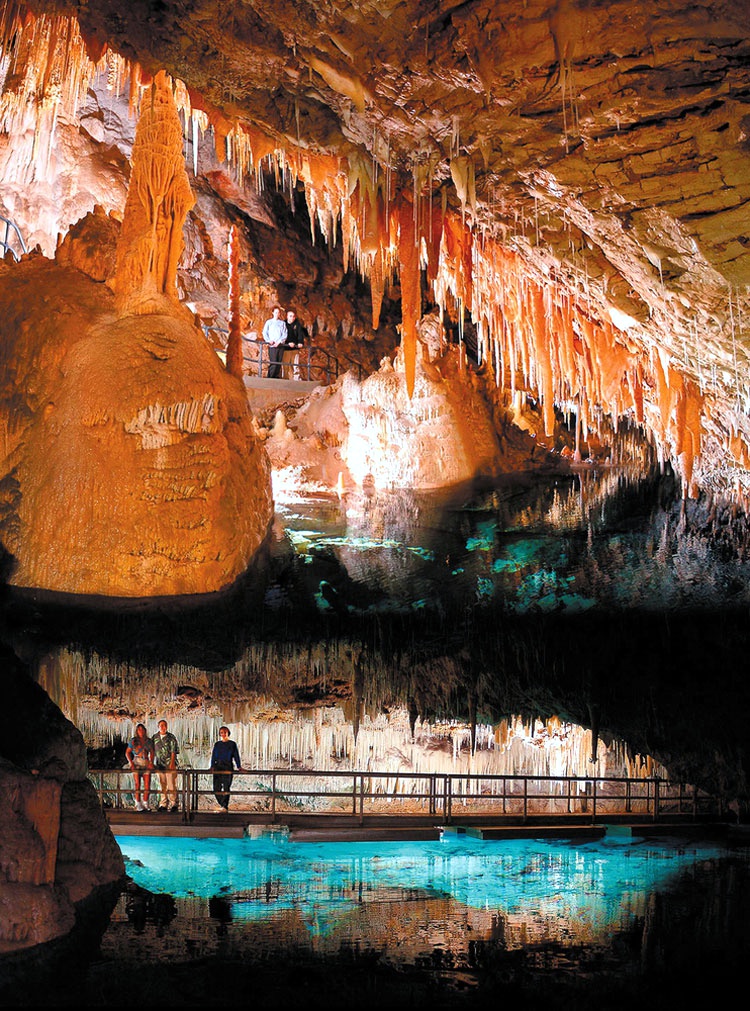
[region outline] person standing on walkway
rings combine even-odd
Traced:
[[[233,778],[232,771],[235,765],[237,770],[241,770],[241,762],[237,744],[230,737],[230,731],[225,725],[219,728],[219,740],[214,744],[211,757],[211,769],[214,773],[213,780],[213,791],[217,802],[222,809],[227,810],[229,805],[230,790]]]
[[[154,767],[154,748],[152,740],[148,736],[145,724],[139,723],[135,729],[134,737],[130,741],[126,749],[126,757],[134,779],[134,788],[135,810],[145,812],[149,810],[149,802],[151,773]],[[141,785],[143,780],[143,791]]]
[[[174,812],[178,811],[177,798],[177,757],[179,750],[177,739],[168,729],[167,721],[161,719],[158,724],[158,730],[153,739],[155,759],[154,764],[158,773],[160,793],[159,811],[169,811]]]
[[[309,340],[309,335],[305,327],[297,317],[294,310],[288,309],[286,315],[286,329],[287,333],[286,340],[286,346],[290,348],[302,348]]]
[[[299,352],[309,341],[309,335],[305,327],[297,317],[296,312],[292,309],[288,309],[286,315],[286,324],[287,334],[285,348],[297,351],[296,355],[290,356],[294,359],[293,374],[294,379],[300,379],[299,356]],[[308,380],[309,378],[309,356],[308,354]]]
[[[279,378],[287,334],[286,322],[281,318],[282,308],[276,304],[272,311],[272,316],[265,322],[262,332],[263,339],[269,346],[269,366],[267,378]]]

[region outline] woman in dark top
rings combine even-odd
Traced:
[[[230,790],[233,778],[232,771],[234,765],[239,771],[241,767],[240,755],[236,743],[230,739],[230,731],[225,725],[219,729],[220,740],[214,744],[211,757],[211,768],[214,773],[213,780],[213,791],[217,802],[223,810],[228,810]]]

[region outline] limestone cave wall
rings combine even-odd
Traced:
[[[50,942],[68,935],[75,928],[77,920],[98,914],[105,923],[124,873],[123,861],[87,775],[86,748],[81,734],[62,714],[8,649],[2,651],[2,680],[7,699],[0,722],[3,742],[0,768],[0,977],[8,970],[3,955]]]

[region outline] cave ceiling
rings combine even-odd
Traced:
[[[640,362],[632,399],[652,401],[653,428],[675,460],[685,450],[685,425],[694,440],[682,473],[689,491],[696,458],[703,486],[716,491],[750,491],[750,374],[747,369],[750,346],[750,47],[746,6],[729,0],[701,3],[665,0],[656,5],[596,1],[438,2],[185,2],[32,0],[16,9],[76,15],[90,56],[96,60],[108,46],[141,67],[145,78],[162,68],[187,85],[194,108],[206,110],[218,135],[238,123],[268,138],[269,149],[335,157],[348,166],[349,194],[366,179],[394,201],[414,201],[426,236],[437,214],[455,213],[472,237],[475,273],[473,294],[453,280],[452,291],[480,321],[502,297],[489,284],[480,301],[477,260],[484,242],[498,242],[542,286],[553,286],[590,316],[619,347]],[[612,413],[627,410],[618,392],[597,406]],[[555,386],[558,407],[572,384]],[[673,411],[679,418],[671,430],[664,419]]]

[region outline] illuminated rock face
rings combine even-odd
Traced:
[[[139,596],[204,593],[225,587],[246,569],[266,534],[272,511],[268,465],[264,449],[256,442],[242,385],[227,373],[199,330],[181,316],[151,315],[118,318],[110,290],[79,272],[39,257],[3,268],[0,277],[2,348],[3,473],[6,494],[2,540],[17,562],[10,579],[16,585],[74,593]]]
[[[408,380],[400,354],[393,369],[388,363],[361,384],[344,387],[343,410],[348,422],[348,434],[341,453],[355,482],[359,487],[433,489],[442,488],[498,473],[502,468],[497,437],[485,402],[472,385],[471,377],[457,366],[456,355],[447,355],[434,363],[416,360],[413,394],[408,395]]]
[[[431,359],[427,341],[419,340],[413,392],[409,396],[402,354],[384,359],[379,370],[360,382],[349,372],[334,387],[318,390],[288,421],[279,413],[265,443],[273,466],[276,494],[356,489],[383,490],[435,490],[503,472],[519,462],[507,445],[502,455],[494,422],[474,377],[462,364],[456,349],[439,348],[439,337]],[[436,317],[430,316],[419,322],[423,336],[440,328]]]

